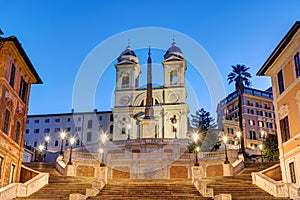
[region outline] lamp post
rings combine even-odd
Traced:
[[[50,140],[50,136],[46,136],[44,140],[45,140],[45,147],[47,151],[48,149],[48,145]]]
[[[70,140],[70,153],[69,160],[67,164],[70,165],[72,165],[72,146],[75,142],[75,137],[71,137]]]
[[[130,129],[132,128],[131,124],[127,124],[127,133],[128,135],[127,140],[130,140]]]
[[[200,149],[197,145],[197,143],[199,135],[197,133],[193,133],[193,135],[192,135],[195,146],[195,161],[194,166],[199,166],[198,159],[198,153]]]
[[[39,148],[40,156],[40,160],[42,163],[43,159],[43,152],[45,148],[45,146],[43,145],[39,145],[38,150]]]
[[[176,115],[173,115],[173,118],[171,118],[171,122],[173,126],[173,132],[175,136],[175,139],[177,139],[177,129],[178,125],[177,122]]]
[[[198,152],[200,151],[200,147],[198,145],[196,148],[196,158],[194,166],[199,166],[198,157]]]
[[[63,143],[65,136],[66,138],[66,133],[67,132],[64,131],[60,132],[61,144],[61,148],[60,153],[62,156],[63,152]]]
[[[99,152],[102,158],[101,161],[100,165],[101,167],[105,166],[104,157],[104,149],[105,143],[107,140],[108,139],[106,134],[104,133],[102,133],[100,137],[100,140],[102,144],[102,148],[99,149]]]
[[[241,153],[241,147],[240,149],[241,143],[241,132],[239,131],[237,131],[236,134],[238,138],[238,146],[239,144],[238,148],[238,152]]]
[[[223,140],[225,148],[225,159],[224,164],[229,164],[230,163],[228,159],[227,152],[226,141],[227,143],[227,136],[223,136]]]

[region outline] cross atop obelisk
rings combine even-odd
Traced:
[[[150,47],[149,45],[148,59],[147,64],[147,93],[146,102],[145,115],[144,119],[153,119],[154,117],[153,118],[154,113],[153,108],[152,88],[152,63]]]

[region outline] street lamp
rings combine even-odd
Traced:
[[[65,131],[61,131],[63,132],[60,132],[61,144],[61,148],[60,153],[62,156],[63,152],[63,141],[66,136],[66,132]]]
[[[200,151],[200,147],[198,145],[196,148],[196,160],[194,165],[197,166],[199,166],[198,157],[198,152]]]
[[[41,163],[43,160],[43,151],[45,150],[45,146],[43,145],[39,145],[38,150],[39,148],[40,154]]]
[[[178,125],[177,122],[176,115],[173,115],[173,118],[171,118],[171,122],[173,126],[173,132],[175,136],[175,139],[177,139],[177,129]]]
[[[241,147],[240,149],[241,143],[241,132],[239,131],[237,131],[236,134],[238,138],[239,147],[237,148],[239,148],[238,151],[240,154],[241,152]]]
[[[258,145],[261,151],[261,155],[262,161],[263,163],[263,150],[262,152],[263,148],[263,144],[260,144]]]
[[[101,167],[105,166],[104,159],[104,147],[105,143],[107,140],[108,139],[106,134],[104,133],[102,133],[100,137],[100,140],[102,144],[102,148],[99,149],[100,156],[101,154],[102,156],[102,157],[100,165]]]
[[[130,140],[130,129],[132,128],[131,124],[127,124],[127,132],[128,136],[127,140]]]
[[[192,135],[194,143],[196,148],[195,147],[196,152],[195,150],[195,157],[196,161],[195,159],[195,164],[193,165],[198,166],[199,166],[198,159],[198,153],[200,149],[198,146],[196,147],[198,138],[200,136],[196,133],[192,133],[194,134]]]
[[[45,147],[47,151],[48,149],[48,145],[50,140],[50,136],[46,136],[44,140],[45,140]]]
[[[70,165],[72,165],[72,146],[75,142],[75,137],[71,137],[70,140],[70,144],[71,148],[70,149],[70,153],[69,160],[67,164]]]
[[[223,140],[225,148],[225,159],[224,164],[229,164],[230,163],[228,159],[227,152],[226,141],[227,143],[227,136],[223,136]]]

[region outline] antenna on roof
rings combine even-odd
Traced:
[[[130,39],[128,39],[128,47],[130,47]]]

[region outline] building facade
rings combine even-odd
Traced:
[[[261,76],[270,76],[272,81],[272,85],[274,97],[274,104],[276,116],[276,121],[278,129],[278,138],[280,157],[280,162],[282,173],[282,178],[285,183],[291,183],[299,187],[300,185],[300,124],[299,126],[300,119],[300,55],[300,23],[298,20],[281,41],[261,68],[257,74]]]
[[[31,84],[41,84],[42,82],[25,52],[15,35],[10,37],[4,38],[0,37],[0,188],[14,182],[19,182],[20,176],[22,157],[24,142],[24,135],[25,131],[29,97]]]
[[[259,144],[262,144],[268,133],[269,134],[276,134],[276,127],[274,111],[273,104],[272,102],[273,98],[272,92],[268,89],[267,91],[263,91],[251,88],[245,88],[242,97],[242,112],[243,120],[244,142],[245,147],[247,152],[251,154],[256,154],[260,153]],[[238,95],[237,91],[235,91],[222,100],[218,105],[217,110],[217,119],[218,127],[224,130],[224,134],[228,136],[229,144],[234,145],[238,148],[239,140],[237,133],[239,131],[238,108]]]
[[[52,114],[38,115],[29,115],[27,121],[26,131],[25,138],[25,145],[30,146],[37,148],[41,145],[46,144],[45,138],[48,136],[51,138],[47,144],[47,148],[50,151],[59,151],[61,148],[61,143],[62,145],[60,134],[62,131],[66,132],[66,137],[63,142],[63,149],[70,148],[69,137],[75,137],[76,141],[73,147],[87,146],[85,145],[91,144],[98,143],[100,134],[105,133],[107,134],[109,138],[112,138],[113,128],[113,119],[111,111],[103,112],[97,112],[95,109],[94,112],[85,112],[77,113],[73,112],[69,113]]]
[[[175,42],[173,42],[171,47],[166,52],[162,63],[163,67],[164,85],[162,86],[152,87],[153,100],[154,119],[156,123],[154,130],[153,138],[171,138],[186,139],[187,135],[187,115],[189,111],[186,101],[185,76],[186,64],[182,51],[177,47]],[[133,50],[128,46],[125,51],[122,52],[118,59],[118,63],[115,65],[116,71],[115,105],[113,109],[112,109],[114,117],[114,129],[113,140],[120,140],[146,138],[147,136],[143,135],[144,121],[147,91],[146,88],[139,87],[139,81],[140,69],[139,60]]]

